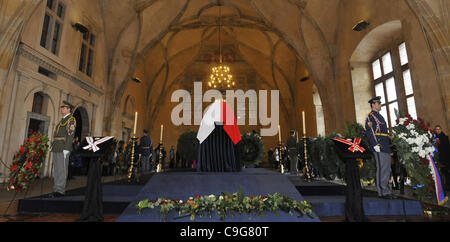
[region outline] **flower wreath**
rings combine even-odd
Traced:
[[[10,190],[20,191],[29,189],[31,183],[39,176],[39,172],[41,171],[43,162],[44,162],[49,148],[48,142],[49,140],[48,136],[39,134],[37,133],[33,133],[30,138],[24,141],[24,144],[20,148],[15,154],[13,158],[13,162],[10,168],[9,177],[9,183],[7,189]]]

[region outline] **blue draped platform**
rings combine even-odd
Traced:
[[[246,196],[254,196],[278,193],[285,195],[295,200],[300,201],[305,200],[285,175],[263,169],[243,169],[243,172],[223,173],[202,173],[198,172],[176,173],[165,173],[155,174],[147,184],[130,204],[116,221],[119,222],[162,222],[158,209],[145,209],[139,214],[135,206],[141,200],[147,199],[154,200],[157,198],[184,200],[197,195],[220,195],[224,192],[236,193],[241,186]],[[305,215],[300,217],[296,212],[292,215],[280,211],[280,215],[278,216],[272,212],[267,212],[265,216],[260,217],[253,215],[249,217],[247,214],[237,214],[233,217],[228,217],[222,222],[317,222],[321,221],[315,216],[311,217]],[[189,216],[180,218],[177,212],[173,212],[168,215],[167,222],[190,222]],[[207,217],[197,217],[195,222],[221,222],[220,217],[216,215],[211,218]]]
[[[290,197],[299,201],[306,200],[312,204],[315,215],[322,217],[337,217],[344,216],[345,206],[345,185],[321,181],[306,182],[298,176],[284,175],[264,169],[245,169],[239,173],[200,173],[193,171],[182,171],[154,174],[143,178],[141,184],[129,184],[125,181],[103,184],[103,206],[104,214],[121,214],[117,222],[150,221],[161,222],[159,213],[148,209],[139,214],[135,206],[138,201],[145,199],[156,199],[156,197],[163,197],[169,199],[180,199],[184,200],[192,196],[213,194],[218,195],[225,191],[232,193],[237,191],[241,185],[246,196],[259,195],[278,192]],[[69,213],[81,213],[84,199],[85,189],[81,188],[74,190],[68,191],[66,196],[57,198],[50,198],[43,196],[28,198],[19,200],[18,212]],[[423,215],[423,205],[419,200],[401,199],[388,200],[378,198],[375,191],[363,190],[363,205],[366,216],[385,216],[389,215],[402,216],[418,216]],[[267,217],[252,217],[251,221],[246,214],[227,221],[259,222],[266,221],[281,221],[286,222],[311,221],[315,222],[319,220],[307,217],[299,218],[286,214],[279,216],[269,213]],[[174,219],[179,214],[171,214],[167,221],[182,222],[189,222],[189,218]],[[198,218],[199,222],[220,221],[220,219]]]

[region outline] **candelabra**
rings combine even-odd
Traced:
[[[304,169],[305,177],[308,182],[311,182],[311,176],[308,162],[307,147],[307,139],[306,135],[303,136],[304,144],[304,155],[305,165]]]
[[[135,155],[135,151],[136,143],[138,139],[136,136],[134,136],[130,139],[132,140],[131,159],[131,162],[128,173],[128,183],[129,181],[130,183],[133,176],[134,170],[135,168],[134,169],[135,162],[134,164]]]
[[[159,173],[163,171],[162,164],[163,154],[162,149],[163,151],[163,143],[161,140],[160,144],[159,153],[159,160],[157,166],[157,173]]]
[[[282,149],[282,144],[280,141],[279,146],[279,152],[280,168],[281,173],[284,174],[285,172],[284,163],[283,165]]]

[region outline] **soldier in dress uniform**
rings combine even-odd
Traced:
[[[297,158],[298,154],[297,145],[297,140],[295,136],[295,131],[293,130],[290,131],[290,136],[287,141],[287,146],[289,159],[290,163],[290,167],[289,169],[291,174],[297,174],[298,169],[297,166]]]
[[[142,158],[141,157],[142,163],[142,168],[144,172],[145,172],[149,171],[150,167],[151,164],[150,164],[152,153],[152,141],[150,137],[149,136],[149,130],[145,129],[144,130],[144,137],[143,135],[140,139],[140,146]]]
[[[72,143],[74,138],[76,127],[76,120],[72,114],[74,107],[73,105],[66,101],[63,101],[63,103],[60,107],[60,111],[63,117],[56,127],[53,138],[51,151],[53,154],[53,167],[54,187],[52,196],[56,197],[63,196],[65,193],[68,170],[69,161],[69,157],[72,150]]]
[[[378,96],[369,100],[370,105],[372,110],[366,119],[365,124],[366,134],[368,141],[370,145],[370,149],[374,154],[377,166],[376,183],[379,197],[387,199],[391,199],[395,198],[392,194],[389,187],[389,182],[391,174],[391,152],[392,154],[391,146],[389,138],[388,129],[387,123],[383,117],[379,112],[381,109],[381,97]]]

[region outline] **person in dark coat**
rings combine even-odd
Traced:
[[[152,141],[149,135],[149,130],[145,129],[144,130],[144,137],[143,135],[140,139],[140,143],[139,147],[140,147],[141,156],[142,168],[144,172],[148,172],[150,169],[150,164],[152,153]]]
[[[175,166],[175,153],[174,146],[171,146],[171,148],[169,152],[169,157],[170,161],[169,164],[169,168],[174,168]]]
[[[444,186],[445,190],[449,191],[450,189],[450,145],[448,136],[442,131],[442,129],[440,125],[436,125],[434,130],[436,138],[438,141],[438,161],[442,168],[441,171],[442,171]]]
[[[274,152],[272,148],[270,148],[268,152],[268,159],[270,166],[271,164],[272,169],[277,169],[278,164],[276,164],[274,154]]]
[[[181,168],[182,166],[182,164],[180,164],[181,160],[181,157],[178,150],[176,152],[176,163],[175,168]]]
[[[287,141],[287,151],[289,158],[289,170],[291,174],[297,174],[298,171],[297,162],[298,164],[297,159],[298,153],[297,146],[298,146],[296,137],[295,136],[295,131],[293,130],[290,131],[290,136]]]

